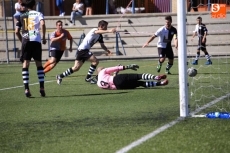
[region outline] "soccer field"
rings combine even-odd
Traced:
[[[208,153],[212,152],[223,153],[229,153],[230,149],[229,132],[230,120],[199,118],[192,118],[178,119],[180,115],[179,106],[179,95],[178,64],[177,59],[171,70],[172,75],[168,75],[169,85],[162,87],[157,87],[150,89],[139,88],[132,90],[103,90],[94,85],[85,82],[84,79],[91,63],[86,62],[80,71],[75,73],[70,76],[63,79],[62,85],[57,85],[55,76],[61,73],[72,66],[73,62],[65,62],[61,61],[53,70],[46,74],[45,80],[46,98],[40,97],[39,88],[35,64],[32,63],[30,69],[30,89],[32,94],[32,98],[26,98],[24,94],[24,90],[21,73],[21,64],[16,63],[0,65],[0,147],[0,153],[16,152],[21,153],[57,153],[61,152],[70,153],[106,153],[125,152],[121,149],[127,149],[131,153],[173,153],[177,152],[186,153]],[[195,66],[199,72],[195,78],[189,78],[189,91],[191,112],[214,100],[229,93],[229,88],[230,59],[213,59],[213,65],[210,66],[200,65]],[[148,73],[157,74],[156,71],[157,60],[133,60],[117,61],[101,61],[99,66],[113,66],[119,64],[125,65],[134,63],[140,66],[138,73]],[[209,107],[198,113],[206,113],[210,111],[230,111],[230,98],[228,97]],[[127,70],[120,73],[136,73],[135,71]],[[166,62],[162,66],[162,73],[164,73]],[[206,60],[200,60],[201,65]]]

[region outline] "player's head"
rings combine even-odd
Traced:
[[[59,19],[56,23],[56,26],[57,30],[61,30],[63,26],[63,22],[60,20]]]
[[[202,19],[199,15],[199,17],[197,17],[197,23],[200,24],[202,23]]]
[[[99,74],[99,72],[103,69],[105,68],[103,67],[98,67],[97,70],[97,74]]]
[[[34,7],[36,3],[35,0],[26,0],[25,3],[26,7],[29,9],[33,9],[33,7]]]
[[[165,19],[166,25],[165,23],[166,28],[170,28],[171,26],[172,21],[172,17],[170,16],[166,16]]]
[[[103,20],[102,20],[100,21],[99,21],[98,25],[98,29],[101,30],[107,30],[108,22],[107,22]]]

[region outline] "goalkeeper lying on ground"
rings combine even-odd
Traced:
[[[156,86],[163,86],[168,84],[168,80],[159,81],[162,79],[166,79],[167,76],[165,75],[159,75],[155,76],[151,74],[146,73],[140,74],[136,74],[131,73],[127,74],[117,74],[114,76],[111,75],[111,73],[117,72],[128,69],[131,69],[136,71],[139,67],[139,66],[135,64],[130,64],[132,65],[122,66],[118,66],[106,68],[100,67],[97,69],[98,77],[97,85],[101,88],[106,89],[110,89],[114,90],[119,89],[134,89],[138,87],[142,87],[149,88]],[[152,81],[154,80],[159,80],[157,81]],[[145,81],[140,81],[140,80],[144,80]]]

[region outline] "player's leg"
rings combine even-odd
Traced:
[[[201,49],[204,53],[207,60],[205,64],[206,65],[212,65],[212,61],[211,61],[208,51],[207,53],[206,44],[206,39],[204,43],[202,43]]]
[[[138,80],[142,79],[143,80],[158,80],[165,79],[168,77],[164,74],[160,75],[155,75],[147,73],[142,73],[144,74],[138,74]]]
[[[27,60],[23,59],[23,63],[22,74],[23,82],[25,90],[25,93],[26,97],[31,97],[31,94],[29,88],[29,70],[30,60]],[[25,55],[26,57],[26,54]]]
[[[168,80],[164,80],[160,81],[157,81],[159,82],[153,81],[136,81],[139,83],[136,83],[140,86],[147,88],[151,88],[157,86],[164,86],[168,84]]]
[[[25,90],[25,93],[26,97],[31,97],[31,94],[29,88],[29,67],[32,55],[31,54],[28,49],[29,49],[28,46],[28,42],[22,42],[22,53],[21,60],[23,64],[22,67],[22,77]]]
[[[36,64],[37,70],[37,74],[40,86],[40,90],[39,91],[42,97],[45,97],[46,93],[45,95],[44,82],[45,79],[44,78],[45,73],[44,75],[44,69],[42,65],[42,52],[41,43],[37,42],[31,42],[30,51],[31,49],[33,59],[34,59]]]
[[[157,69],[157,72],[160,72],[161,70],[162,64],[165,60],[165,53],[163,48],[158,48],[158,53],[159,57]]]
[[[167,48],[167,49],[166,53],[167,52],[166,56],[168,57],[168,62],[166,66],[166,74],[171,74],[170,70],[173,65],[174,61],[174,54],[172,48],[173,47]]]
[[[202,44],[200,37],[198,41],[197,53],[195,59],[192,63],[192,65],[198,65],[198,61],[200,57],[200,52]]]
[[[55,57],[51,57],[44,65],[43,67],[44,69],[44,73],[46,73],[53,69],[56,65],[56,58]]]
[[[62,73],[56,76],[57,81],[57,85],[58,84],[60,85],[62,81],[62,78],[66,77],[79,70],[85,61],[86,60],[92,55],[89,55],[88,51],[77,51],[76,56],[77,54],[76,59],[74,65],[74,66],[68,69]]]
[[[80,69],[84,62],[80,60],[76,59],[73,67],[67,69],[67,70],[60,74],[56,76],[57,82],[57,84],[61,85],[62,80],[63,78],[68,76],[72,74]]]
[[[85,80],[87,82],[91,82],[92,84],[96,84],[97,83],[95,79],[94,81],[92,78],[93,73],[95,72],[96,68],[99,63],[99,60],[92,54],[88,60],[92,63],[91,64],[86,77]]]
[[[151,74],[119,74],[115,76],[113,82],[114,80],[115,87],[116,85],[117,89],[134,89],[141,86],[146,87],[150,87],[157,86],[159,84],[165,84],[165,80],[160,82],[160,83],[152,81],[145,82],[143,81],[137,81],[140,80],[155,80],[155,76]],[[162,79],[165,79],[166,77],[166,75],[162,75]],[[158,80],[160,80],[160,78],[158,75]]]
[[[53,69],[57,64],[60,60],[64,52],[65,51],[56,50],[52,50],[51,52],[50,50],[51,58],[44,64],[43,68],[44,66],[44,73],[46,73]]]

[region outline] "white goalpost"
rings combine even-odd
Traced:
[[[230,54],[229,50],[230,44],[230,11],[226,11],[226,15],[222,18],[213,16],[213,8],[214,10],[219,7],[213,7],[214,5],[218,6],[229,5],[230,1],[226,1],[226,4],[205,4],[199,3],[197,7],[199,11],[194,13],[187,13],[186,9],[186,1],[182,0],[177,0],[177,13],[178,47],[178,60],[179,82],[179,93],[180,113],[180,117],[207,117],[207,113],[218,112],[229,113],[230,111],[230,64]],[[203,51],[200,51],[200,57],[197,53],[198,40],[198,36],[195,37],[195,41],[191,41],[191,37],[197,23],[197,18],[202,17],[202,22],[208,30],[207,40],[206,47],[208,54],[205,55]],[[188,77],[187,70],[190,67],[195,67],[198,71],[198,75],[194,77]],[[211,6],[211,11],[208,10],[205,12],[200,11],[200,8],[204,8],[209,5]],[[211,65],[206,65],[206,62],[209,58],[210,57],[213,62]],[[199,60],[198,64],[194,64],[193,61],[198,58]]]
[[[185,4],[186,4],[185,0],[177,0],[177,19],[178,25],[177,29],[178,33],[178,61],[179,79],[179,91],[180,109],[180,116],[183,117],[188,117],[189,113],[188,104],[188,86],[187,69],[187,55],[186,36],[186,11]]]

